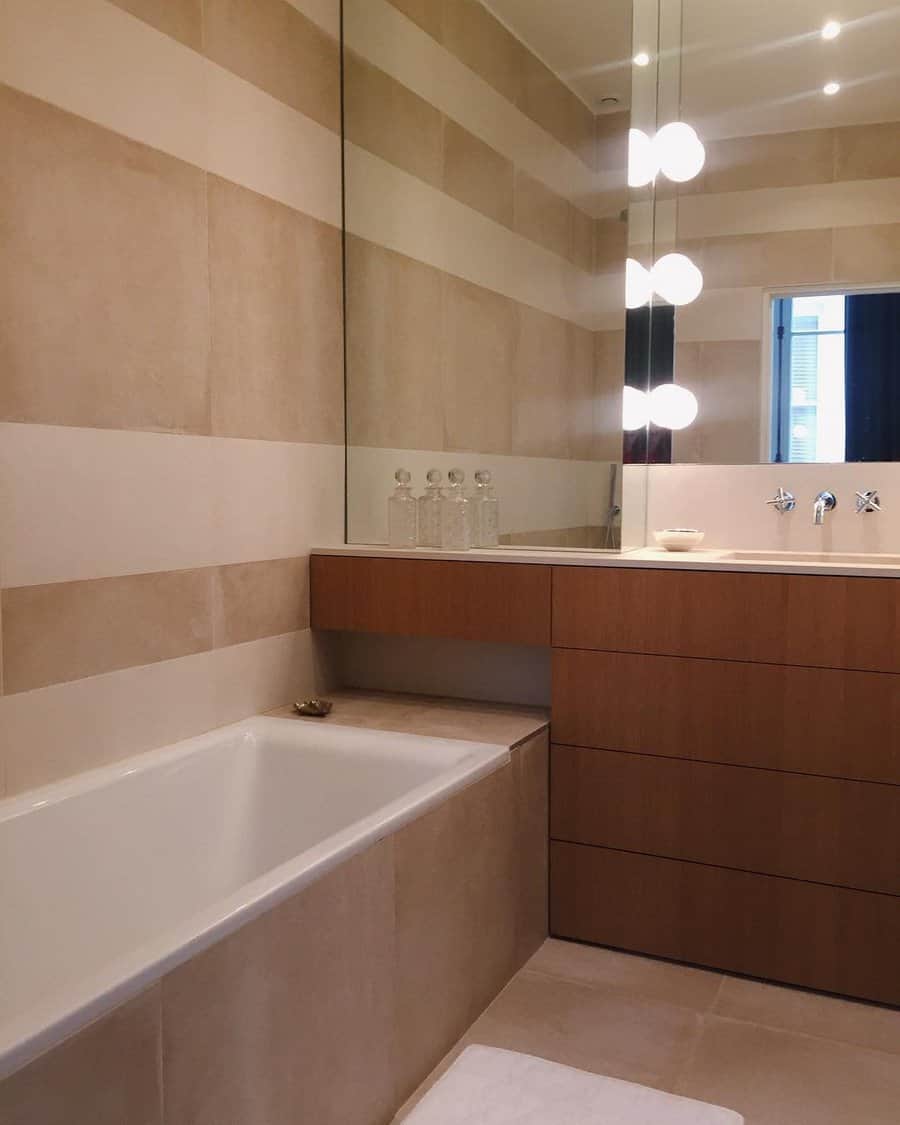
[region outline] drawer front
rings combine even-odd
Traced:
[[[900,895],[900,787],[598,750],[553,746],[551,762],[551,836],[556,839],[882,893]]]
[[[596,943],[895,1005],[900,1003],[900,898],[572,844],[554,842],[551,846],[551,932],[554,936]]]
[[[795,575],[612,568],[555,567],[553,574],[553,645],[561,647],[891,672],[900,672],[900,580]]]
[[[900,784],[900,676],[853,671],[556,649],[553,654],[553,737],[558,743]]]
[[[449,638],[512,644],[548,645],[550,636],[550,567],[537,565],[331,556],[313,556],[311,560],[311,624],[316,629]]]

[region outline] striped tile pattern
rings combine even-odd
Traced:
[[[338,0],[11,0],[0,11],[0,125],[9,157],[0,170],[2,271],[0,277],[0,628],[3,661],[0,703],[0,795],[13,793],[288,702],[315,687],[321,674],[308,626],[308,554],[311,544],[342,539],[343,441]]]
[[[675,436],[675,460],[708,464],[739,464],[760,461],[767,404],[768,357],[764,354],[769,293],[789,286],[900,284],[900,122],[889,122],[718,140],[709,145],[705,172],[680,190],[677,213],[677,243],[703,269],[706,287],[699,301],[678,312],[677,378],[696,392],[704,408],[698,423]]]

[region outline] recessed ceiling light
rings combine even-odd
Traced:
[[[841,90],[841,84],[835,81],[830,81],[823,88],[823,93],[827,96],[834,96]]]
[[[838,21],[830,20],[823,26],[821,34],[823,39],[828,40],[832,40],[838,37],[841,32],[841,25]]]
[[[650,55],[645,51],[641,51],[635,55],[633,61],[636,66],[645,67],[649,65],[650,61]]]

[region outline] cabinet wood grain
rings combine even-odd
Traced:
[[[553,571],[553,645],[563,647],[900,673],[900,582],[892,579],[851,577],[558,566]]]
[[[591,942],[891,1004],[900,1004],[900,898],[580,845],[554,842],[551,846],[551,931],[555,936]]]
[[[900,677],[892,674],[630,654],[556,649],[553,654],[553,712],[555,741],[575,745],[900,784]]]
[[[313,629],[336,630],[545,646],[550,644],[550,568],[543,565],[440,561],[420,559],[391,559],[324,555],[311,557],[311,621]]]
[[[900,787],[590,749],[554,746],[551,761],[551,835],[557,839],[686,860],[900,896]]]

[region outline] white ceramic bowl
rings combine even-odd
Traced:
[[[655,542],[662,548],[669,551],[689,551],[701,544],[705,537],[705,533],[696,529],[675,528],[653,531]]]

